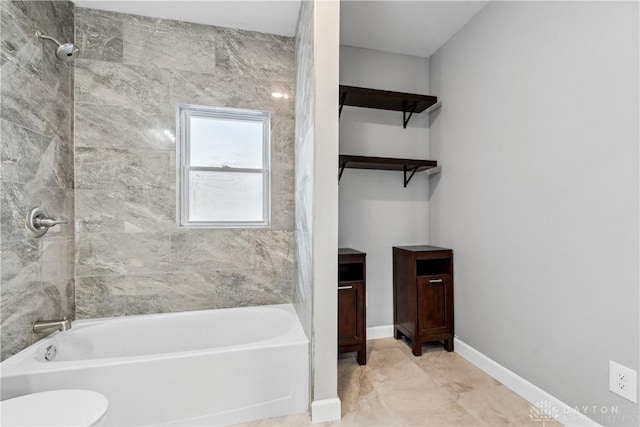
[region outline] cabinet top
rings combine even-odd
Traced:
[[[426,245],[416,245],[412,246],[394,246],[394,250],[396,248],[402,250],[412,252],[420,252],[443,251],[451,251],[451,249],[444,248]]]
[[[366,253],[350,248],[338,248],[338,255],[366,255]]]

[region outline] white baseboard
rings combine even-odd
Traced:
[[[339,398],[332,398],[330,399],[318,400],[311,402],[311,415],[312,423],[318,423],[339,420],[341,417],[341,402]]]
[[[385,326],[369,327],[366,328],[366,336],[367,340],[371,340],[385,338],[393,337],[393,325],[383,325]]]
[[[601,425],[595,421],[516,374],[455,337],[454,341],[455,347],[455,352],[465,359],[479,368],[534,405],[555,417],[557,414],[556,420],[566,426],[583,426],[596,427]]]

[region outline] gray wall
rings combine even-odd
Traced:
[[[429,243],[429,177],[423,173],[416,174],[407,187],[403,188],[403,172],[397,172],[345,169],[340,182],[339,199],[339,247],[352,247],[367,253],[367,327],[393,325],[392,266],[392,247],[400,245],[425,244]],[[340,154],[404,158],[429,159],[429,134],[427,114],[414,114],[405,130],[402,124],[402,113],[354,107],[344,107],[340,120]],[[424,58],[345,46],[340,46],[340,83],[346,85],[420,94],[429,94],[429,60]]]
[[[77,245],[76,289],[78,317],[113,316],[292,302],[295,276],[294,217],[294,146],[293,129],[294,43],[292,38],[77,8],[76,37],[84,55],[76,63],[76,165]],[[266,110],[272,113],[272,227],[268,229],[179,229],[175,222],[175,107],[181,103]],[[272,98],[272,91],[290,94],[288,100]]]
[[[637,370],[640,358],[638,338],[639,266],[639,149],[638,63],[639,43],[638,2],[491,2],[431,58],[431,90],[443,100],[443,108],[433,117],[430,130],[432,157],[443,163],[443,173],[431,180],[431,243],[455,249],[455,321],[458,338],[571,406],[597,406],[599,411],[586,414],[604,425],[637,425],[638,406],[608,391],[608,363],[610,359]],[[600,416],[600,406],[618,407],[618,417]]]
[[[73,41],[74,16],[72,3],[65,1],[47,1],[25,2],[1,1],[1,13],[1,148],[2,174],[0,195],[1,203],[1,251],[0,262],[1,360],[7,358],[40,338],[31,332],[32,325],[37,319],[74,317],[74,276],[73,253],[74,240],[73,167],[73,64],[60,63],[55,56],[55,44],[37,39],[34,34],[38,28],[45,34],[63,41]],[[55,226],[44,238],[32,239],[24,228],[24,218],[30,208],[41,205],[52,216],[68,219],[70,225]]]
[[[313,190],[314,168],[314,113],[315,109],[314,84],[314,20],[314,5],[312,1],[303,1],[301,7],[298,20],[295,39],[296,74],[295,95],[295,113],[296,117],[295,128],[295,228],[297,272],[297,284],[294,289],[294,302],[302,325],[308,338],[311,338],[311,333],[313,285],[313,255],[312,251],[313,239]]]

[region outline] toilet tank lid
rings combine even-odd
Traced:
[[[1,425],[12,426],[94,426],[105,414],[108,407],[108,399],[100,393],[88,390],[66,389],[41,392],[17,397],[0,402],[0,409]]]

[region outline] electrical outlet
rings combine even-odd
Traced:
[[[637,372],[630,368],[624,366],[610,360],[609,367],[609,390],[633,402],[637,403]]]

